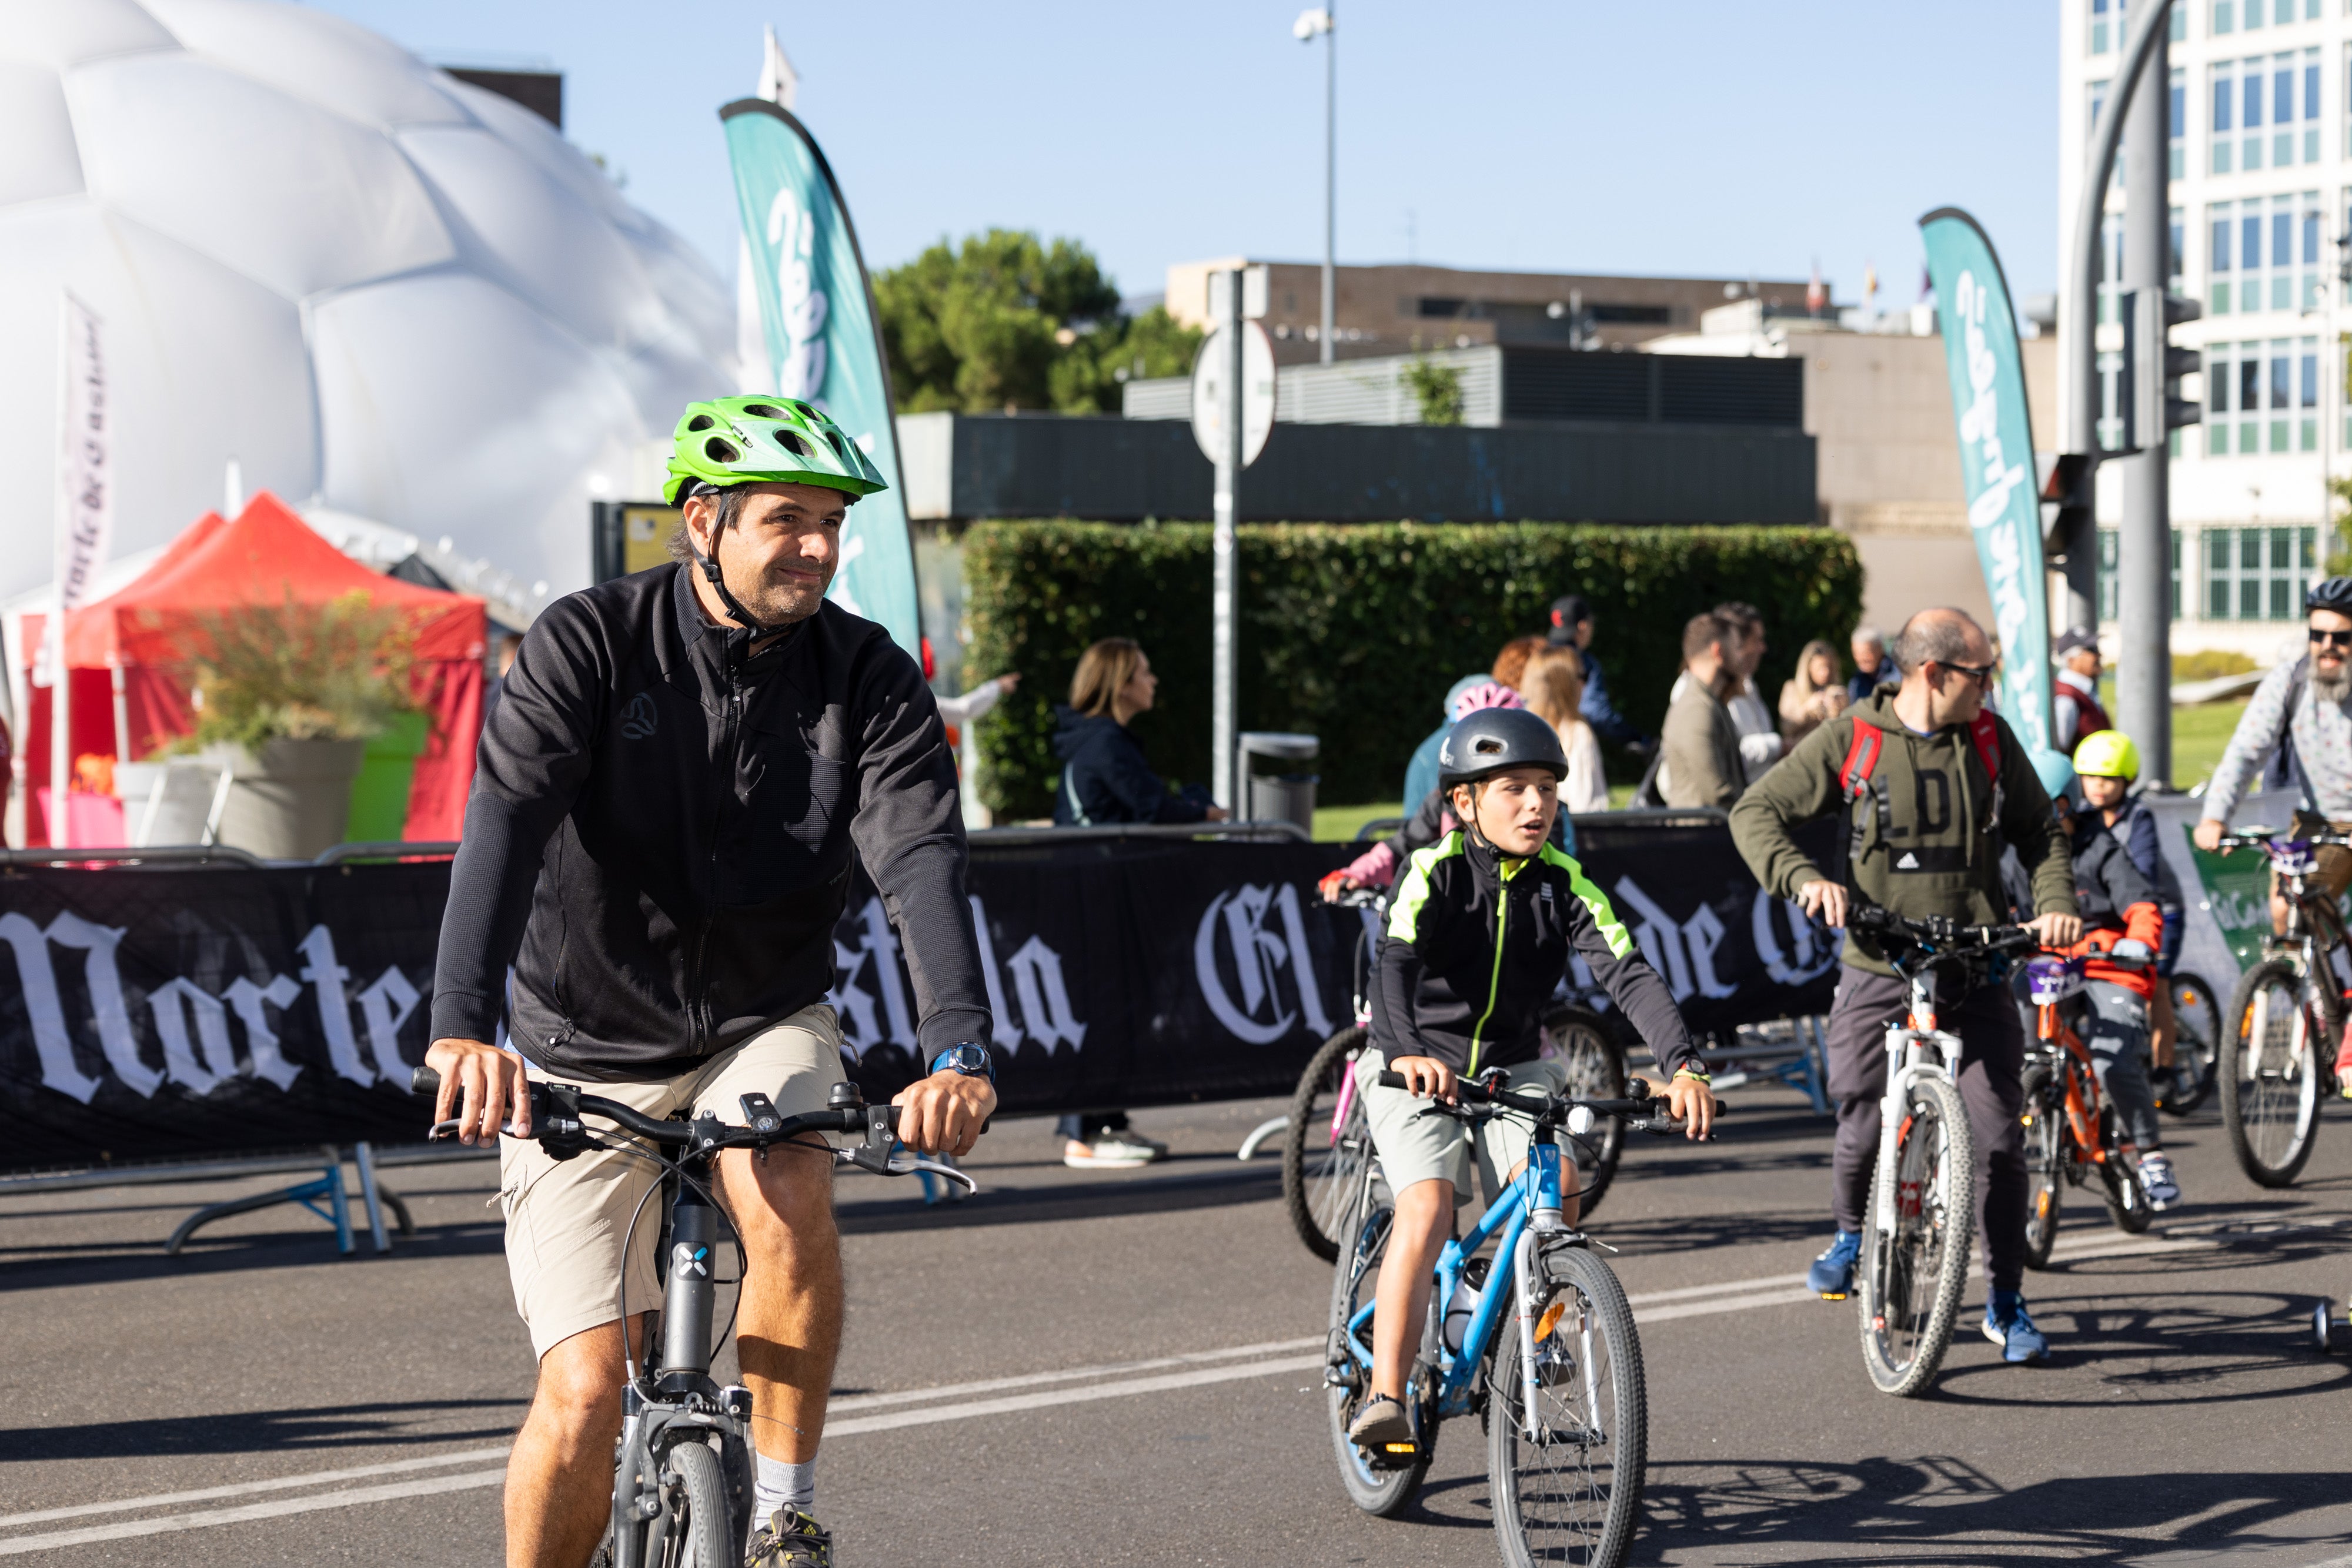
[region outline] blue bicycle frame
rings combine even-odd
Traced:
[[[1457,1353],[1446,1349],[1441,1317],[1436,1336],[1439,1378],[1436,1417],[1441,1420],[1468,1413],[1475,1375],[1499,1326],[1506,1302],[1536,1298],[1531,1278],[1537,1236],[1568,1232],[1562,1214],[1560,1147],[1539,1129],[1525,1169],[1496,1199],[1468,1236],[1445,1242],[1434,1271],[1437,1291],[1429,1311],[1442,1315],[1468,1262],[1499,1229],[1502,1234],[1486,1285]],[[1536,1411],[1534,1325],[1521,1315],[1522,1370],[1528,1385],[1523,1406],[1532,1422]],[[1347,1343],[1369,1377],[1372,1358],[1362,1341],[1378,1302],[1363,1306],[1348,1322]]]

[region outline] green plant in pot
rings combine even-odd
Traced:
[[[221,821],[219,841],[269,859],[312,858],[344,837],[353,780],[361,768],[368,740],[418,707],[412,692],[413,632],[404,614],[376,606],[363,591],[354,591],[320,605],[297,602],[289,591],[283,601],[191,616],[179,672],[190,690],[195,727],[174,747],[227,767],[234,779]]]

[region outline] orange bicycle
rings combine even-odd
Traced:
[[[2112,1223],[2128,1234],[2144,1232],[2153,1216],[2116,1110],[2102,1094],[2093,1057],[2073,1025],[2086,981],[2084,959],[2043,955],[2026,965],[2027,991],[2037,1017],[2036,1040],[2029,1047],[2022,1084],[2029,1197],[2026,1230],[2026,1262],[2036,1270],[2047,1266],[2057,1229],[2063,1186],[2084,1184],[2095,1171]],[[2129,967],[2128,962],[2103,954],[2104,961]]]

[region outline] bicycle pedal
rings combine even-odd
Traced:
[[[1402,1469],[1412,1468],[1422,1456],[1422,1446],[1416,1442],[1405,1441],[1359,1447],[1369,1467],[1377,1470]]]
[[[1820,1299],[1830,1301],[1840,1301],[1849,1299],[1851,1292],[1847,1291],[1827,1292],[1820,1292]]]

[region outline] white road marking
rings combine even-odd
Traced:
[[[509,1449],[504,1446],[455,1451],[426,1458],[284,1476],[268,1479],[0,1516],[0,1528],[13,1528],[65,1518],[144,1509],[274,1490],[291,1490],[335,1481],[504,1459]]]
[[[835,1437],[1161,1392],[1320,1368],[1319,1334],[1158,1358],[849,1397],[832,1402],[834,1414],[884,1410],[826,1422],[826,1437]],[[503,1480],[503,1468],[321,1492],[312,1496],[133,1520],[0,1541],[0,1555],[228,1524],[328,1509],[493,1486]],[[176,1503],[505,1458],[505,1448],[484,1448],[226,1486],[0,1517],[0,1528],[100,1512],[130,1511]],[[1628,1297],[1643,1323],[1812,1301],[1816,1294],[1790,1276],[1777,1275],[1644,1292]],[[2133,1237],[2105,1231],[2061,1237],[2053,1253],[2085,1260],[2208,1249],[2222,1244],[2217,1239],[2161,1236]],[[994,1398],[959,1400],[954,1396],[1013,1388],[1034,1391]],[[1113,1380],[1046,1390],[1038,1385],[1107,1377]],[[1117,1375],[1162,1367],[1190,1368],[1150,1376]],[[1249,1355],[1262,1358],[1221,1365],[1202,1365]],[[1314,1348],[1315,1354],[1265,1354]]]
[[[1326,1336],[1317,1335],[1121,1364],[1106,1364],[918,1389],[847,1396],[829,1402],[827,1433],[842,1429],[830,1420],[831,1415],[951,1396],[1148,1371],[1286,1352],[1295,1352],[1322,1345]]]
[[[977,1417],[1049,1406],[1159,1392],[1323,1366],[1323,1356],[1317,1353],[1110,1383],[858,1417],[837,1424],[828,1420],[824,1435],[831,1437]]]
[[[504,1479],[502,1469],[341,1490],[216,1510],[127,1521],[0,1541],[0,1555],[17,1554],[75,1545],[205,1528],[335,1508],[497,1485]]]

